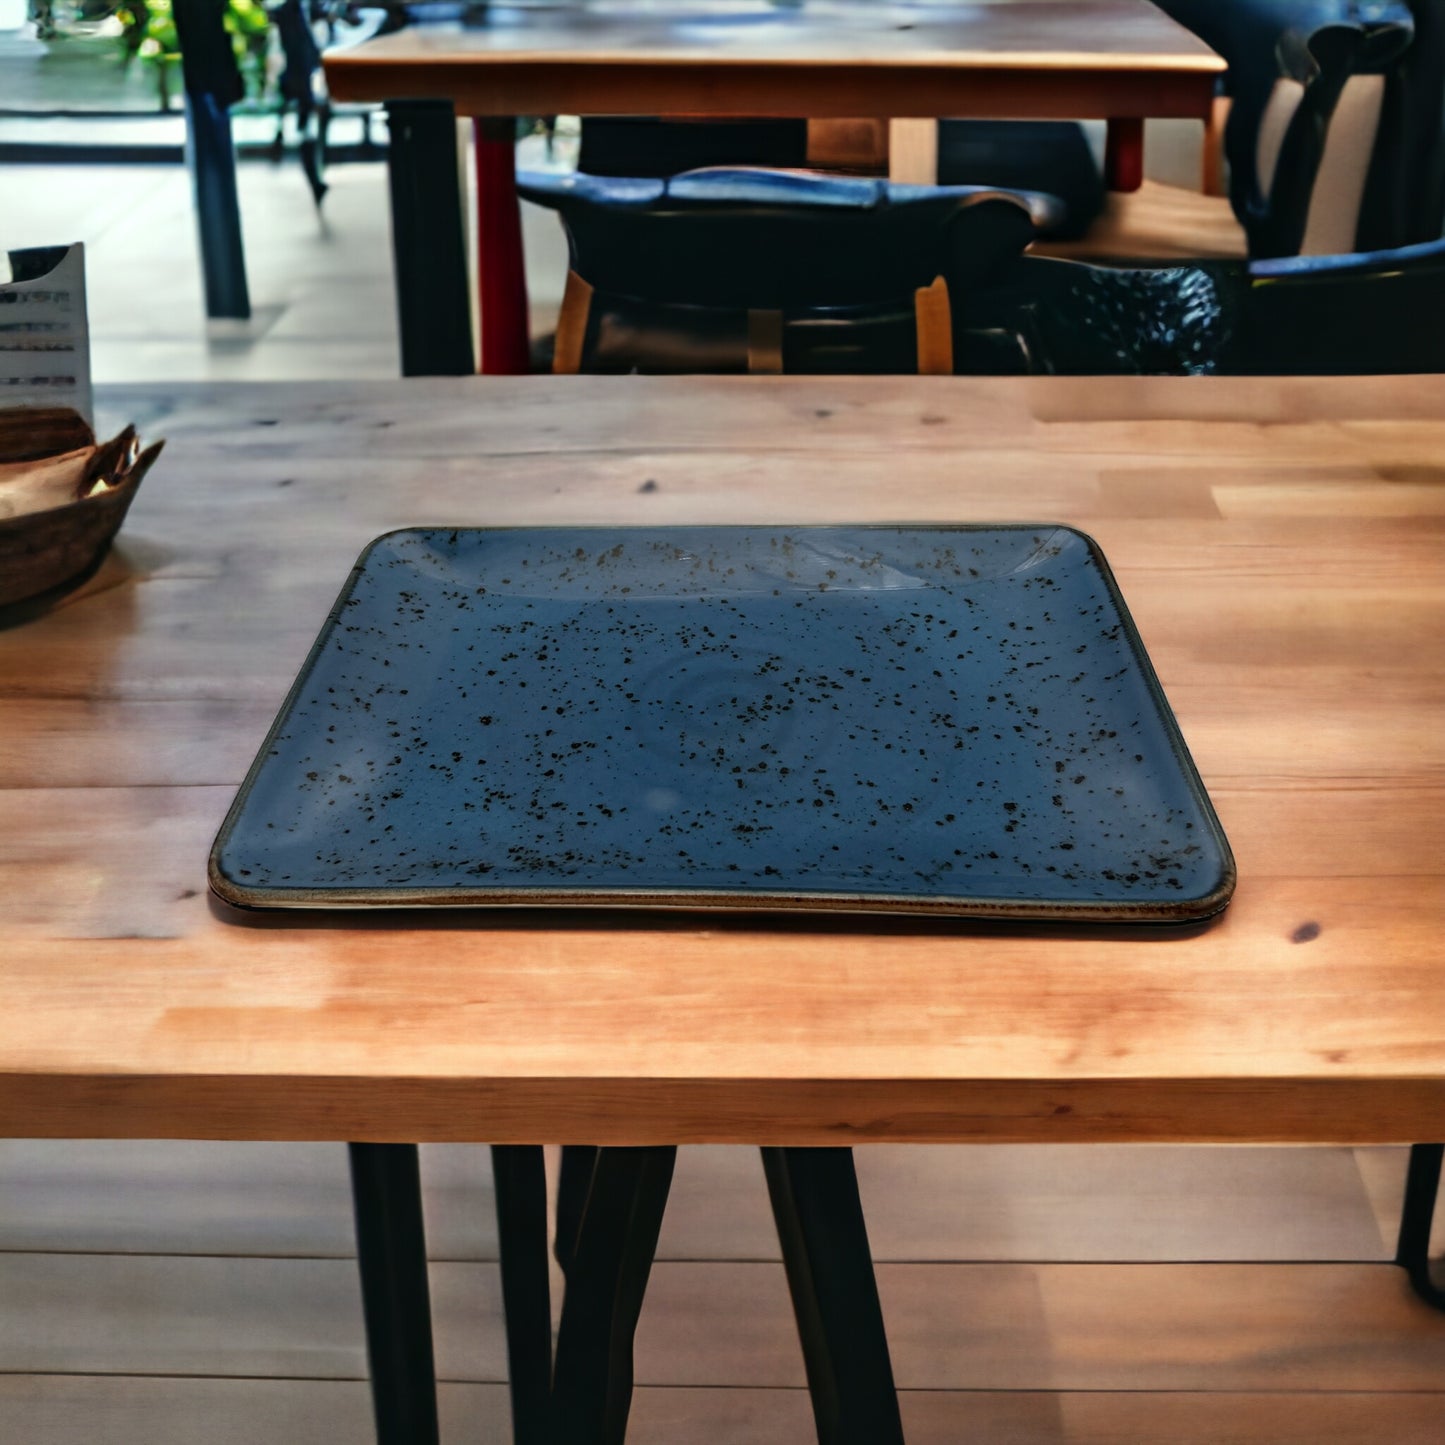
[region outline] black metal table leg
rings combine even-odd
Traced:
[[[1433,1281],[1430,1270],[1429,1245],[1445,1150],[1445,1143],[1413,1144],[1410,1154],[1405,1196],[1395,1262],[1404,1268],[1417,1295],[1437,1309],[1445,1311],[1445,1291]]]
[[[568,1273],[575,1256],[580,1229],[598,1153],[597,1146],[564,1145],[562,1149],[556,1216],[555,1257],[564,1274]]]
[[[454,111],[449,101],[392,101],[387,105],[390,140],[388,156],[393,251],[403,376],[468,375],[474,371],[468,274],[465,254]]]
[[[251,313],[247,281],[229,107],[244,96],[244,87],[224,21],[225,7],[220,0],[175,0],[173,16],[179,38],[184,86],[188,162],[192,175],[207,313],[210,318],[247,319]]]
[[[242,233],[230,115],[214,96],[190,92],[186,94],[187,156],[191,170],[201,256],[207,317],[247,320],[251,314]]]
[[[844,1148],[764,1148],[761,1152],[800,1337],[820,1445],[902,1445],[903,1434],[889,1352],[851,1150]]]
[[[437,1445],[439,1437],[426,1253],[417,1146],[405,1144],[350,1144],[349,1152],[358,1252],[377,1445]]]
[[[547,1259],[547,1208],[544,1155],[541,1146],[492,1146],[492,1157],[499,1239],[499,1253],[507,1342],[514,1445],[552,1445],[550,1398],[552,1371],[550,1288]]]
[[[603,1148],[598,1151],[574,1255],[570,1264],[559,1335],[553,1389],[555,1439],[597,1445],[620,1445],[624,1440],[633,1384],[633,1339],[660,1230],[677,1151],[667,1146],[644,1148]]]

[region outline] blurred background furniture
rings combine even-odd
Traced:
[[[1354,248],[1364,251],[1429,242],[1445,234],[1445,0],[1408,0],[1415,32],[1407,50],[1386,73],[1376,138]]]
[[[244,319],[251,315],[229,110],[245,91],[219,0],[173,0],[173,14],[180,43],[188,135],[188,160],[191,167],[208,317]]]
[[[952,373],[948,286],[968,286],[1032,239],[1035,223],[1058,208],[1048,197],[1035,196],[1005,207],[991,204],[1000,193],[976,187],[933,187],[759,169],[712,168],[656,180],[537,173],[519,177],[520,195],[559,212],[568,237],[572,265],[556,335],[555,371]]]
[[[880,181],[721,170],[687,173],[668,182],[543,176],[523,178],[522,194],[560,210],[569,233],[573,268],[558,328],[557,371],[940,371],[1055,374],[1402,373],[1445,369],[1445,328],[1418,323],[1445,313],[1445,240],[1382,252],[1258,261],[1110,267],[1023,254],[1049,201],[975,189],[903,187]]]
[[[1222,5],[1200,0],[1158,0],[1162,8],[1200,35],[1229,62],[1226,84],[1231,106],[1223,135],[1231,204],[1249,239],[1251,257],[1354,251],[1365,175],[1376,132],[1384,76],[1393,68],[1413,41],[1414,18],[1405,0],[1236,0]],[[1372,77],[1339,118],[1341,125],[1333,124],[1352,81]]]
[[[1227,208],[1221,198],[1171,186],[1150,185],[1139,196],[1110,196],[1101,224],[1078,243],[1042,245],[1040,253],[1079,259],[1146,262],[1152,260],[1255,258],[1382,249],[1440,237],[1442,64],[1438,0],[1190,0],[1159,0],[1160,7],[1201,36],[1228,62],[1221,104],[1227,115],[1221,142],[1229,176]],[[1229,218],[1243,227],[1244,250]]]
[[[929,122],[915,122],[901,132],[890,156],[890,126],[886,121],[778,119],[702,121],[641,117],[588,117],[583,120],[576,169],[585,176],[667,178],[685,171],[722,166],[767,167],[881,175],[911,183],[997,187],[1053,196],[1061,205],[1039,220],[1041,234],[1067,239],[1081,237],[1104,206],[1105,181],[1078,121],[943,119],[936,122],[936,137]]]
[[[477,120],[482,371],[525,371],[529,364],[513,173],[513,117],[519,114],[767,116],[785,110],[810,116],[890,119],[890,138],[909,134],[902,122],[920,117],[1109,119],[1112,183],[1138,185],[1144,116],[1208,117],[1224,62],[1202,42],[1143,0],[1033,0],[1027,4],[893,7],[811,2],[737,17],[713,11],[669,17],[665,11],[516,10],[494,31],[396,33],[324,60],[331,94],[345,100],[441,99]],[[405,338],[424,324],[412,277],[443,277],[459,314],[466,312],[465,271],[399,244],[395,258],[406,367],[451,371],[460,366],[457,354],[431,355]],[[453,202],[430,185],[421,190],[401,176],[399,186],[420,208],[423,237],[452,227]]]
[[[974,286],[954,288],[954,364],[959,372],[1083,374],[1388,374],[1445,370],[1445,328],[1419,321],[1445,315],[1445,240],[1387,251],[1238,263],[1216,262],[1132,269],[1021,255]]]

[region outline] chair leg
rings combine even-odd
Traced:
[[[915,289],[914,301],[916,336],[917,370],[919,375],[953,375],[952,317],[947,279],[940,275],[927,287]]]
[[[499,1255],[506,1331],[514,1445],[549,1445],[552,1362],[550,1291],[547,1262],[547,1210],[544,1156],[541,1146],[492,1146],[492,1157],[499,1241]]]
[[[667,1146],[644,1148],[604,1148],[598,1151],[574,1255],[570,1262],[557,1347],[553,1392],[555,1439],[597,1445],[623,1445],[633,1386],[633,1339],[658,1238],[677,1151]]]
[[[844,1148],[764,1148],[761,1152],[800,1337],[820,1445],[903,1445],[902,1424],[851,1150]]]
[[[1210,114],[1206,121],[1202,151],[1201,188],[1203,194],[1216,197],[1228,195],[1224,169],[1224,134],[1232,101],[1227,95],[1217,95],[1212,102]]]
[[[437,1445],[439,1437],[426,1255],[417,1146],[405,1144],[350,1144],[349,1153],[358,1253],[377,1445]]]
[[[556,374],[578,374],[582,369],[593,294],[593,288],[576,271],[568,270],[555,332],[552,371]]]
[[[1404,1203],[1395,1262],[1406,1270],[1412,1287],[1419,1297],[1437,1309],[1445,1311],[1445,1290],[1435,1284],[1431,1276],[1429,1254],[1430,1236],[1445,1154],[1445,1144],[1413,1144],[1410,1154]]]

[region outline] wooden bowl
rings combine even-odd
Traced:
[[[0,608],[81,583],[100,563],[121,526],[143,478],[162,448],[159,442],[135,456],[134,430],[130,428],[97,451],[76,485],[73,499],[57,505],[0,518]],[[61,430],[54,434],[68,449],[77,439],[77,433]],[[41,460],[30,450],[19,459],[28,461]],[[99,478],[106,483],[104,489],[89,493]],[[0,454],[0,464],[16,459]],[[0,422],[0,439],[7,427]]]

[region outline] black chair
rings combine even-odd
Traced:
[[[1445,0],[1408,0],[1414,19],[1414,42],[1387,75],[1376,140],[1356,240],[1359,250],[1375,250],[1426,242],[1445,234]]]
[[[1298,255],[1305,240],[1316,184],[1337,105],[1351,76],[1390,73],[1412,43],[1416,21],[1406,0],[1157,0],[1159,7],[1200,36],[1228,62],[1227,86],[1232,102],[1223,142],[1230,169],[1230,203],[1248,238],[1251,258]],[[1298,102],[1285,128],[1271,175],[1266,180],[1260,169],[1261,139],[1277,87],[1283,80],[1301,86]],[[1401,244],[1403,239],[1387,238],[1384,244]]]
[[[330,113],[329,100],[316,92],[324,84],[320,49],[312,32],[309,9],[299,0],[283,0],[271,10],[285,63],[277,84],[282,100],[282,112],[278,119],[273,151],[278,160],[284,149],[284,115],[294,106],[299,134],[299,158],[315,203],[319,208],[328,189],[324,176],[327,131]]]
[[[519,195],[558,212],[568,236],[571,268],[558,326],[555,371],[876,373],[951,370],[944,274],[956,285],[986,273],[1033,238],[1036,222],[1053,214],[1056,204],[1044,195],[1020,196],[1005,208],[990,204],[1002,193],[984,188],[912,186],[872,179],[742,168],[714,168],[659,179],[525,173],[518,178]]]
[[[1103,207],[1106,189],[1081,125],[1072,121],[944,119],[937,122],[936,181],[939,185],[985,187],[1047,194],[1062,204],[1039,219],[1040,234],[1065,240],[1082,236]],[[698,169],[742,166],[794,170],[835,168],[810,149],[810,125],[806,120],[782,118],[683,122],[658,118],[588,117],[582,121],[577,170],[589,176],[663,178]],[[880,150],[872,169],[883,170]]]
[[[1250,262],[1128,269],[1021,255],[999,267],[985,282],[952,290],[955,368],[963,373],[1140,374],[1335,374],[1432,372],[1445,369],[1445,328],[1429,319],[1445,317],[1445,240],[1382,252]]]

